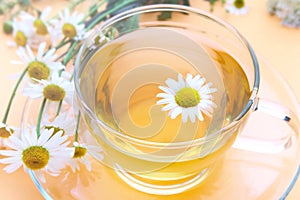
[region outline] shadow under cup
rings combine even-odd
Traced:
[[[210,14],[194,8],[176,5],[153,5],[138,8],[125,12],[111,18],[95,30],[82,47],[76,61],[75,73],[76,101],[86,124],[90,132],[96,139],[104,152],[104,158],[101,162],[115,169],[120,178],[133,187],[147,193],[165,195],[179,193],[194,187],[203,181],[223,157],[227,149],[231,147],[237,134],[245,122],[250,109],[258,90],[259,80],[258,64],[254,54],[248,43],[234,28]],[[193,123],[189,120],[183,123],[180,115],[173,119],[156,103],[159,99],[157,94],[162,92],[158,86],[166,86],[165,81],[169,78],[176,80],[179,73],[184,77],[188,74],[204,76],[207,82],[211,82],[218,91],[213,94],[213,100],[217,106],[210,117],[204,114],[204,121],[197,120]]]

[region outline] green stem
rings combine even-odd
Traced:
[[[104,5],[107,1],[108,0],[105,0],[101,1],[98,5],[98,3],[93,6],[88,12],[88,13],[83,19],[80,23],[82,23],[96,11],[97,11],[100,6]]]
[[[56,112],[56,116],[58,116],[60,112],[62,105],[62,101],[63,103],[62,99],[59,103],[58,108]]]
[[[2,123],[6,124],[8,117],[8,115],[10,111],[12,104],[13,101],[16,94],[16,92],[23,79],[26,74],[28,70],[28,67],[26,67],[23,71],[16,84],[11,95],[8,105],[6,109],[6,111],[4,117],[2,121]]]
[[[100,15],[92,22],[89,25],[86,29],[86,31],[90,30],[91,29],[104,18],[111,13],[112,13],[120,9],[130,3],[134,2],[136,0],[130,0],[128,1],[124,1],[120,4],[112,9],[107,10]]]
[[[74,48],[75,48],[78,43],[77,41],[74,41],[71,46],[66,55],[63,61],[63,64],[66,65],[72,58],[74,54],[73,53]]]
[[[36,129],[37,137],[39,138],[40,135],[41,121],[45,107],[47,99],[45,98],[44,98],[40,109],[37,122]]]
[[[74,70],[72,74],[71,73],[70,81],[72,81],[74,77]],[[77,48],[74,52],[73,56],[74,54],[75,56],[78,52],[80,48]]]
[[[80,122],[81,114],[79,111],[78,113],[76,125],[75,134],[75,140],[74,138],[75,142],[78,142],[79,131],[77,130],[79,130],[79,126]]]
[[[55,48],[56,50],[60,48],[71,41],[69,38],[69,40],[65,40],[68,38],[64,37],[62,41],[60,41],[60,42]]]

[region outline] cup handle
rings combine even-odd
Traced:
[[[292,138],[298,138],[299,132],[299,120],[297,116],[291,110],[284,106],[272,101],[261,98],[256,98],[253,104],[252,108],[253,112],[260,112],[274,117],[274,123],[283,123],[287,125],[291,131],[287,131],[277,138],[272,138],[272,134],[268,135],[268,137],[262,138],[258,138],[255,136],[239,134],[233,146],[235,148],[259,153],[263,153],[274,154],[279,153],[289,148],[296,140]]]

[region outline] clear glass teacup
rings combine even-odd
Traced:
[[[298,118],[282,105],[257,98],[260,82],[259,65],[253,49],[242,35],[233,27],[209,13],[190,7],[175,5],[161,4],[136,8],[116,15],[95,29],[82,47],[76,60],[75,73],[76,101],[85,122],[90,132],[97,140],[103,149],[105,156],[102,162],[115,170],[119,177],[131,186],[146,193],[165,195],[179,193],[192,188],[204,181],[223,158],[225,153],[234,144],[239,148],[262,153],[277,153],[288,148],[299,131]],[[236,137],[246,123],[249,115],[257,109],[280,119],[290,127],[292,134],[288,133],[281,140],[266,139],[262,141],[251,137]]]

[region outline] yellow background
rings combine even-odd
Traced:
[[[267,12],[266,0],[257,1],[249,0],[247,3],[249,9],[247,14],[243,16],[239,16],[231,15],[225,12],[220,3],[216,3],[214,14],[224,19],[236,27],[246,38],[250,43],[257,54],[267,60],[273,67],[279,71],[289,84],[299,100],[300,98],[300,29],[290,28],[285,27],[280,24],[280,20],[274,16],[270,16]],[[0,67],[0,116],[3,116],[9,97],[15,83],[17,74],[20,73],[21,67],[16,65],[10,64],[11,60],[18,60],[15,52],[16,48],[7,47],[6,42],[12,38],[0,32],[0,54],[1,58]],[[28,175],[21,169],[12,174],[7,174],[2,170],[0,170],[0,199],[4,200],[9,199],[19,200],[24,199],[43,199],[37,190]],[[9,120],[12,125],[16,125],[21,118],[21,114],[23,107],[23,99],[18,98],[14,103],[13,111],[13,115],[10,116]],[[300,199],[300,179],[296,184],[287,199],[292,200]],[[192,6],[208,10],[208,3],[202,0],[190,0]],[[58,1],[53,1],[52,7],[61,8],[67,4],[67,1]],[[50,1],[43,0],[39,1],[34,1],[37,7],[42,7],[48,5]],[[0,20],[3,21],[3,16]],[[57,11],[57,9],[52,10]]]

